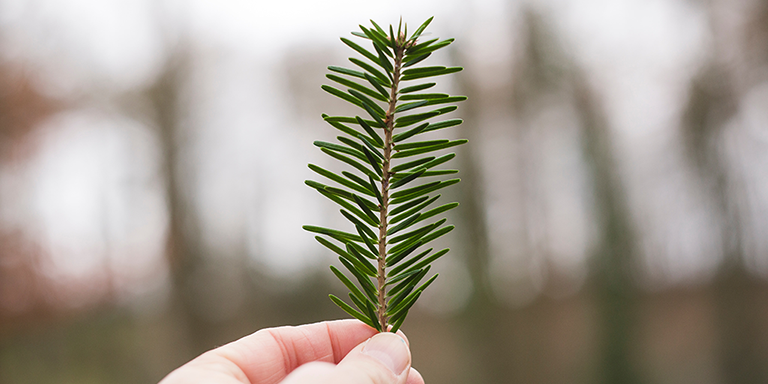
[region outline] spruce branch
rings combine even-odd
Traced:
[[[466,96],[453,96],[443,93],[416,93],[436,86],[435,82],[411,85],[400,89],[401,82],[451,74],[460,71],[460,67],[431,66],[415,67],[435,51],[452,43],[454,39],[419,41],[420,37],[431,21],[430,17],[409,38],[401,20],[396,32],[391,24],[387,32],[371,20],[372,27],[360,26],[361,32],[351,32],[354,36],[367,40],[373,51],[347,38],[341,38],[342,42],[365,59],[353,57],[348,60],[364,71],[332,66],[327,68],[334,73],[325,76],[330,80],[345,87],[347,91],[328,85],[321,86],[324,91],[362,109],[361,116],[350,117],[322,115],[324,121],[348,136],[337,136],[339,143],[315,141],[315,145],[328,155],[350,166],[362,174],[342,170],[341,175],[313,164],[308,165],[314,172],[339,185],[335,187],[311,180],[304,182],[343,208],[339,211],[355,227],[353,232],[308,225],[304,229],[337,241],[338,245],[323,237],[316,236],[318,242],[338,255],[341,263],[354,279],[332,266],[331,270],[350,291],[349,296],[355,308],[332,294],[330,299],[347,313],[380,331],[395,331],[401,326],[408,312],[424,290],[438,277],[437,273],[423,283],[432,262],[447,253],[445,249],[430,255],[433,248],[417,252],[422,247],[453,230],[453,225],[441,227],[447,220],[436,216],[456,207],[459,203],[449,203],[428,209],[441,195],[429,196],[434,191],[457,183],[459,179],[432,181],[417,185],[423,178],[454,174],[457,170],[432,168],[451,160],[456,154],[432,155],[396,164],[397,159],[428,154],[466,143],[466,140],[437,140],[407,141],[418,134],[459,125],[462,119],[452,119],[435,122],[429,120],[455,111],[458,107],[451,105],[424,112],[420,108],[463,101]],[[435,221],[404,233],[399,233],[428,218]]]

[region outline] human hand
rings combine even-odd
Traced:
[[[424,384],[422,377],[411,365],[411,355],[404,334],[380,333],[357,320],[337,320],[293,327],[266,328],[228,344],[205,353],[172,372],[162,380],[160,384],[204,383],[229,384]]]

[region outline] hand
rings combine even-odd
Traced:
[[[356,320],[339,320],[292,327],[267,328],[205,353],[172,372],[159,384],[215,383],[220,384],[391,384],[424,384],[422,377],[411,365],[411,354],[404,334],[380,333]]]

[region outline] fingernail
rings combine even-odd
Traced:
[[[389,332],[383,332],[372,337],[363,348],[362,352],[379,360],[395,374],[399,376],[404,370],[408,368],[410,361],[410,354],[407,346],[403,339],[397,335]]]

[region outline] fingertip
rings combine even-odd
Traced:
[[[406,384],[425,384],[424,380],[421,374],[416,369],[411,367],[409,371],[407,379]]]
[[[387,332],[383,332],[376,335],[368,340],[364,345],[361,351],[362,353],[373,357],[389,369],[397,376],[405,372],[407,368],[410,368],[411,358],[410,351],[404,339],[398,335]]]

